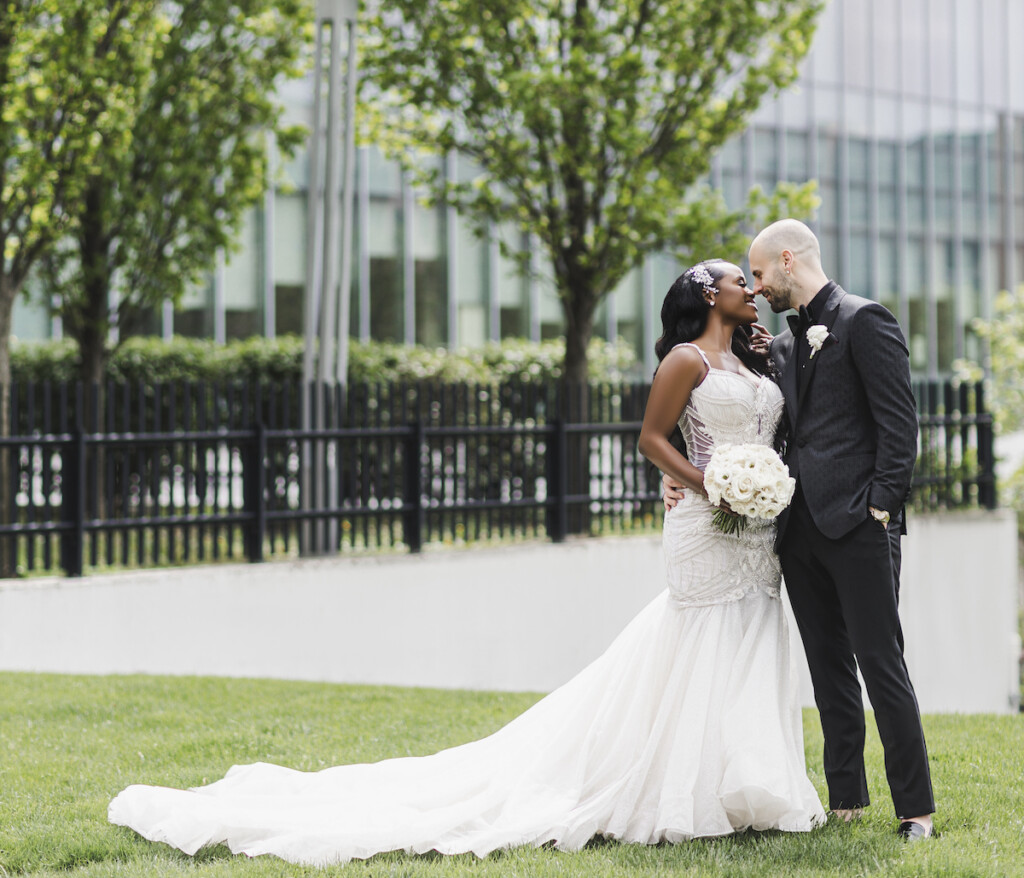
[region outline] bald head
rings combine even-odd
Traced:
[[[753,292],[762,294],[776,313],[808,304],[816,293],[826,284],[828,280],[821,267],[820,245],[814,233],[803,223],[794,219],[783,219],[768,226],[753,239],[748,256],[751,272],[754,279]]]
[[[808,265],[821,266],[820,245],[817,238],[808,226],[799,220],[788,218],[770,224],[755,237],[751,245],[751,249],[757,248],[766,257],[773,260],[779,258],[784,251],[788,251]]]

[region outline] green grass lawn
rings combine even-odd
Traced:
[[[208,850],[193,859],[106,822],[107,802],[132,781],[191,787],[219,778],[232,764],[263,760],[312,771],[333,764],[428,753],[490,733],[534,702],[538,696],[208,678],[112,677],[0,674],[0,875],[73,876],[275,876],[282,875],[427,876],[750,876],[1024,876],[1024,716],[927,716],[925,720],[940,811],[937,823],[941,836],[933,842],[909,846],[896,839],[878,739],[872,732],[867,753],[874,804],[861,822],[848,826],[833,822],[811,834],[749,833],[722,839],[649,847],[597,841],[573,855],[546,848],[495,853],[486,859],[390,854],[329,869],[302,869],[275,859],[233,857],[224,847]],[[822,743],[814,711],[804,716],[808,759],[819,793],[825,793],[820,767]]]

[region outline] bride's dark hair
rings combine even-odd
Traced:
[[[691,342],[705,331],[710,307],[704,295],[705,284],[695,275],[703,273],[697,270],[702,266],[717,283],[725,275],[725,260],[716,258],[697,263],[685,271],[674,281],[664,299],[661,311],[663,333],[655,344],[655,352],[660,362],[674,346],[684,342]],[[769,358],[752,350],[749,342],[753,332],[750,326],[740,324],[734,332],[731,345],[732,351],[748,369],[759,375],[771,375],[774,371]]]

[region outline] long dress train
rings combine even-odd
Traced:
[[[192,854],[205,845],[226,843],[234,853],[271,854],[299,864],[331,864],[390,850],[488,853],[499,848],[550,843],[563,850],[577,850],[595,835],[646,844],[728,834],[748,828],[806,832],[824,820],[822,806],[805,772],[801,719],[770,525],[749,525],[739,536],[722,534],[711,526],[711,507],[699,496],[689,497],[665,515],[664,544],[668,587],[635,617],[601,657],[492,736],[430,755],[304,772],[264,763],[232,767],[222,780],[190,791],[133,784],[109,804],[109,821]],[[781,412],[781,394],[772,382],[711,370],[694,392],[680,422],[693,460],[699,465],[720,442],[770,442]]]

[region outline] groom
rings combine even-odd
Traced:
[[[925,741],[916,698],[903,657],[903,636],[897,610],[903,511],[916,458],[917,416],[910,381],[908,352],[897,320],[882,305],[847,293],[823,273],[818,240],[805,224],[789,218],[772,224],[756,236],[748,253],[754,292],[762,294],[776,314],[795,308],[788,327],[771,342],[770,355],[778,372],[789,428],[786,462],[797,483],[793,503],[779,518],[776,544],[789,597],[806,652],[824,736],[824,765],[831,809],[845,821],[858,817],[869,801],[864,764],[865,719],[857,668],[861,671],[876,718],[901,837],[911,840],[931,838],[934,806]],[[666,487],[667,503],[680,494]]]

